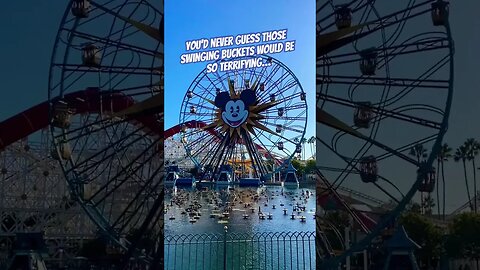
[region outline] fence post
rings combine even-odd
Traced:
[[[223,269],[226,270],[227,268],[227,235],[228,227],[226,226],[224,226],[224,254],[223,259],[224,265]]]

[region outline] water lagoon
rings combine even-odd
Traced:
[[[194,188],[172,188],[167,190],[165,198],[165,269],[315,269],[315,263],[315,189],[313,185],[296,188],[290,188],[278,186],[269,186],[257,188],[223,187],[213,189],[201,190]]]
[[[225,187],[200,191],[194,188],[174,188],[167,190],[165,198],[165,234],[180,234],[223,233],[226,225],[229,232],[250,232],[254,233],[269,232],[302,231],[315,231],[315,186],[302,186],[298,188],[289,188],[278,186],[267,186],[258,188],[243,188],[237,187],[231,188]],[[195,218],[195,213],[201,214]],[[265,216],[263,220],[260,212]],[[283,214],[286,208],[287,215]],[[302,215],[305,220],[302,222]],[[294,219],[291,218],[294,213]]]

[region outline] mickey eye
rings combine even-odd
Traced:
[[[240,110],[239,106],[235,107],[237,108],[237,112],[241,111]]]
[[[234,109],[233,107],[230,107],[230,112],[233,113]]]

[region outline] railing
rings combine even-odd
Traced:
[[[165,270],[180,270],[195,269],[216,270],[256,269],[266,270],[291,269],[306,270],[315,269],[315,232],[281,232],[259,233],[229,233],[226,228],[224,234],[194,234],[172,235],[165,237],[164,246]]]

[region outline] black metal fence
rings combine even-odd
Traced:
[[[266,270],[291,269],[306,270],[315,269],[315,232],[281,232],[259,233],[231,233],[226,231],[222,234],[197,234],[175,235],[166,236],[164,241],[165,269],[172,270],[196,269],[215,270],[259,269]]]

